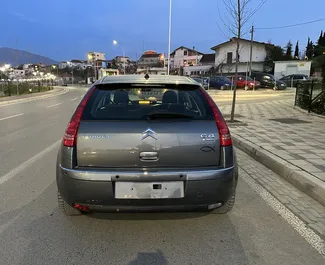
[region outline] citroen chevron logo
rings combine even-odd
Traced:
[[[141,139],[143,140],[147,138],[147,137],[151,137],[155,139],[156,141],[157,139],[157,133],[150,128],[149,128],[142,133],[142,137]]]

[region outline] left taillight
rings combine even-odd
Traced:
[[[63,145],[68,147],[72,147],[76,145],[77,135],[80,122],[84,109],[88,101],[95,89],[95,86],[92,86],[79,104],[72,117],[65,131],[63,139]]]

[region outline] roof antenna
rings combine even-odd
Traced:
[[[144,77],[146,80],[150,78],[149,77],[148,72]]]

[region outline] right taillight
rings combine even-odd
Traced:
[[[94,91],[96,87],[92,86],[79,104],[70,121],[66,129],[63,139],[63,145],[68,147],[72,147],[76,145],[76,142],[78,130],[81,118],[85,107],[90,97]]]
[[[219,133],[220,145],[224,147],[226,146],[230,146],[232,145],[232,141],[230,132],[228,127],[220,111],[215,103],[208,93],[205,90],[201,89],[201,91],[207,100],[210,107],[211,107],[217,126]]]

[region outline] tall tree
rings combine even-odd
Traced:
[[[314,57],[314,44],[312,40],[310,43],[309,51],[310,55],[309,53],[310,57],[309,56],[310,59],[309,60],[313,59],[311,58]]]
[[[267,46],[267,54],[264,63],[263,67],[265,72],[273,74],[274,72],[274,61],[281,61],[285,60],[284,55],[284,51],[282,47],[280,46]]]
[[[308,41],[305,52],[305,59],[310,60],[312,59],[313,53],[313,42],[311,41],[309,37],[308,36]]]
[[[294,58],[295,60],[299,60],[299,42],[297,41],[295,48]]]
[[[318,45],[322,46],[323,44],[324,36],[323,35],[323,31],[321,31],[319,38],[317,42],[317,46]]]
[[[242,36],[242,33],[246,24],[252,17],[261,7],[267,0],[260,0],[260,3],[254,8],[250,7],[252,0],[223,0],[223,3],[226,9],[227,14],[223,19],[219,12],[220,19],[227,30],[231,37],[235,36],[234,40],[236,47],[236,52],[235,59],[236,57],[235,66],[235,78],[237,78],[238,74],[239,55],[240,47],[240,40]],[[236,96],[236,91],[237,89],[236,82],[233,91],[233,96],[231,112],[231,121],[234,121],[235,110]]]
[[[286,46],[285,60],[292,60],[292,46],[293,46],[291,42],[292,41],[289,41]]]
[[[317,45],[315,45],[314,50],[314,56],[317,57],[321,55],[323,55],[323,53],[325,50],[325,31],[323,35],[323,31],[321,31],[319,38],[317,42]]]

